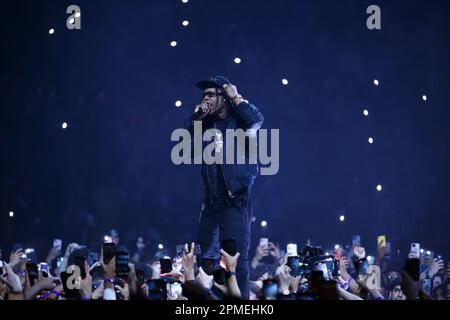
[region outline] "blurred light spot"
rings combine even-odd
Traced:
[[[286,79],[282,79],[282,83],[283,85],[287,85],[288,84],[288,80]]]
[[[369,136],[368,141],[370,144],[373,144],[374,140],[371,136],[370,138]]]
[[[339,219],[342,223],[345,219],[345,216],[343,215],[342,214],[339,218]]]
[[[427,96],[425,95],[423,95],[422,98],[424,101],[427,101]]]
[[[235,64],[236,63],[237,64],[241,63],[241,59],[237,57],[234,59]]]
[[[182,3],[188,3],[188,0],[182,0]]]
[[[10,218],[14,217],[14,212],[12,211],[9,212],[9,217],[12,217]]]
[[[424,249],[420,249],[420,253],[424,254],[422,253],[424,253]]]
[[[49,30],[49,34],[54,34],[55,30],[53,28]]]
[[[186,20],[182,22],[183,27],[184,26],[188,26],[189,25],[189,21]]]
[[[79,18],[81,16],[80,12],[77,12],[75,15],[75,17]]]
[[[158,249],[162,250],[164,248],[163,244],[158,244]]]
[[[175,106],[178,107],[180,107],[182,104],[182,102],[178,100],[178,101],[175,102]]]
[[[369,115],[369,111],[366,109],[364,109],[363,112],[364,116],[368,116]]]
[[[379,81],[376,79],[373,81],[374,85],[378,86],[379,85]]]
[[[376,191],[381,191],[382,190],[382,186],[381,185],[377,185],[376,189],[378,190]]]
[[[334,246],[335,250],[338,250],[340,246],[338,245],[340,244],[337,244]]]
[[[173,41],[169,44],[173,47],[177,46],[177,42],[175,41]]]
[[[70,24],[74,24],[75,23],[75,19],[73,18],[72,17],[69,21]]]
[[[65,122],[63,122],[62,125],[62,129],[66,129],[68,126],[69,125]]]
[[[263,220],[262,222],[261,220],[261,225],[262,227],[266,227],[267,225],[267,221]]]

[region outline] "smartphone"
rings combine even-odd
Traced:
[[[421,257],[420,256],[420,244],[418,243],[411,243],[410,248],[410,253],[412,254],[417,258]]]
[[[386,252],[385,257],[388,258],[391,256],[391,242],[387,241],[389,242],[386,242]]]
[[[373,265],[374,263],[374,258],[375,260],[374,256],[372,256],[368,255],[366,258],[368,262],[369,265]]]
[[[0,272],[1,272],[0,274],[4,277],[6,277],[6,268],[4,268],[3,263],[4,262],[0,260]]]
[[[359,235],[354,235],[352,238],[352,244],[353,248],[355,246],[361,246],[361,236]]]
[[[35,250],[32,248],[28,248],[24,250],[26,251],[25,252],[28,262],[31,262],[37,264],[38,262]]]
[[[417,258],[409,258],[405,260],[405,270],[411,277],[414,281],[419,281],[420,279],[420,260]]]
[[[27,262],[26,265],[26,269],[28,274],[29,282],[30,280],[30,285],[33,286],[34,284],[34,280],[38,280],[38,266],[36,263],[32,262]]]
[[[213,277],[215,282],[220,285],[225,285],[226,283],[226,273],[225,269],[221,268],[219,268],[213,272]]]
[[[61,272],[60,275],[61,281],[64,291],[66,299],[77,299],[79,298],[79,294],[78,289],[74,288],[69,289],[68,282],[70,276],[72,276],[72,272],[71,274],[69,274],[66,272]]]
[[[288,257],[291,256],[298,256],[297,245],[297,244],[290,243],[288,244],[287,245],[287,249],[286,249]]]
[[[259,246],[263,247],[268,248],[269,240],[268,238],[260,238],[259,242]]]
[[[215,259],[205,258],[203,258],[202,261],[202,268],[204,272],[208,275],[213,275],[214,269]]]
[[[300,260],[299,256],[288,256],[287,262],[287,266],[291,269],[290,274],[295,277],[299,275],[300,275]]]
[[[104,243],[103,246],[103,262],[106,264],[108,264],[111,260],[115,256],[116,248],[115,244],[111,242],[107,243]]]
[[[62,240],[60,239],[54,239],[53,242],[53,248],[55,248],[60,251],[62,250]]]
[[[182,283],[179,281],[174,281],[168,285],[168,300],[177,300],[179,296],[183,295],[182,294]]]
[[[140,288],[145,282],[145,272],[143,270],[137,269],[135,270],[136,274],[137,282],[137,287]]]
[[[13,252],[15,252],[20,249],[24,249],[24,247],[22,243],[14,243],[12,249]]]
[[[338,278],[340,275],[340,260],[334,259],[333,260],[332,276],[335,278]]]
[[[278,285],[276,280],[274,279],[267,279],[263,280],[263,283],[261,291],[261,295],[263,300],[275,300],[277,299],[278,291]]]
[[[91,252],[88,254],[88,258],[87,260],[89,267],[92,267],[95,263],[99,261],[99,254],[96,252]]]
[[[166,273],[170,273],[172,270],[172,260],[170,258],[166,257],[160,259],[161,271],[162,274]]]
[[[222,249],[226,252],[231,256],[235,256],[237,252],[236,249],[235,239],[227,239],[221,241],[221,245]]]
[[[385,235],[381,235],[377,237],[377,246],[380,247],[386,247],[386,237]]]
[[[129,273],[129,256],[128,252],[122,251],[118,252],[116,252],[115,269],[116,275],[118,278],[127,278]]]
[[[319,263],[314,266],[314,271],[321,271],[325,280],[330,280],[329,278],[328,269],[326,263]]]
[[[42,263],[39,264],[39,269],[41,272],[43,277],[46,278],[48,277],[50,273],[49,271],[49,267],[47,263],[42,262]]]
[[[86,259],[84,256],[79,255],[74,257],[74,261],[73,264],[79,268],[81,277],[83,279],[85,279],[86,275],[85,265]]]

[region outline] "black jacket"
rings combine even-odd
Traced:
[[[223,143],[224,164],[220,164],[222,171],[224,180],[230,197],[234,197],[235,195],[245,191],[249,191],[259,171],[259,164],[249,164],[248,152],[245,153],[245,164],[230,164],[225,164],[226,160],[226,132],[222,132],[224,138]],[[246,132],[248,129],[257,130],[263,125],[264,118],[260,111],[253,105],[244,100],[237,106],[232,103],[229,117],[227,120],[228,124],[226,129],[242,129]],[[216,165],[208,165],[202,160],[202,177],[205,185],[206,199],[212,202],[212,188],[218,183],[217,178]],[[207,116],[202,120],[202,135],[208,129],[215,128],[216,120],[211,116]],[[185,128],[190,131],[192,137],[194,137],[194,122],[196,115],[193,115],[186,121]],[[208,145],[211,141],[202,142],[202,151]],[[235,160],[237,155],[236,148],[236,142],[235,145]]]

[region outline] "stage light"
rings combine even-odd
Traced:
[[[240,64],[241,63],[241,59],[238,57],[237,56],[234,60],[234,61],[236,64]]]
[[[382,186],[381,185],[377,185],[376,189],[378,190],[376,191],[381,191],[382,190]]]
[[[427,251],[426,253],[427,255],[431,255],[431,251]]]
[[[189,21],[186,20],[182,22],[183,27],[184,26],[188,26],[189,25]]]
[[[340,215],[339,219],[342,223],[345,219],[345,216],[344,215]]]
[[[68,126],[69,125],[65,122],[63,122],[62,125],[62,129],[66,129]]]
[[[420,249],[420,253],[423,254],[424,253],[424,249]]]
[[[49,34],[54,34],[55,30],[53,28],[49,30]]]
[[[363,112],[364,116],[368,116],[369,114],[368,110],[366,109],[364,109]]]
[[[266,227],[267,225],[267,221],[263,220],[262,222],[261,220],[261,225],[262,227]]]
[[[182,0],[182,3],[188,3],[188,0]]]
[[[163,244],[158,244],[158,249],[162,250],[164,248]]]
[[[14,217],[14,212],[12,211],[9,212],[9,217],[12,217],[10,218]]]
[[[370,144],[373,144],[374,140],[371,136],[370,138],[369,136],[368,141]]]
[[[177,46],[177,42],[175,41],[173,41],[169,44],[173,47],[176,47]]]
[[[175,102],[175,106],[178,107],[180,107],[182,104],[182,102],[178,100],[178,101]]]
[[[325,252],[325,255],[329,255],[329,252]]]
[[[427,101],[427,96],[425,95],[423,95],[422,98],[424,101]]]
[[[376,79],[373,81],[374,85],[378,86],[379,84],[379,80]]]
[[[282,84],[284,85],[288,85],[288,80],[286,79],[282,79]]]
[[[340,248],[339,244],[337,244],[334,246],[335,250],[338,250]]]

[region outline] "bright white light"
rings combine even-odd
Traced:
[[[431,252],[429,251],[425,252],[428,254],[426,255],[431,255]]]
[[[338,250],[340,246],[338,245],[340,244],[337,244],[334,246],[335,250]]]
[[[325,255],[329,255],[329,252],[325,252]]]
[[[81,16],[80,12],[78,12],[75,14],[75,18],[76,16],[77,18]]]
[[[377,185],[376,189],[378,190],[376,191],[381,191],[382,190],[382,186],[381,185]]]
[[[339,219],[342,223],[345,219],[345,216],[343,215],[342,214],[339,218]]]
[[[427,101],[427,96],[425,95],[423,95],[422,98],[424,101]]]
[[[177,42],[175,41],[173,41],[169,44],[173,47],[177,46]]]
[[[54,34],[55,30],[53,28],[49,30],[49,34]]]
[[[283,85],[287,85],[288,84],[288,80],[286,79],[282,79],[282,83]]]
[[[12,211],[9,212],[9,217],[12,217],[10,218],[14,217],[14,212]]]
[[[180,107],[182,104],[182,102],[178,100],[178,101],[175,102],[175,106],[178,107]]]
[[[424,254],[422,253],[424,253],[424,249],[420,249],[420,253]]]
[[[261,225],[262,227],[266,227],[267,225],[267,221],[263,220],[262,222],[261,220]]]
[[[65,122],[63,122],[62,125],[62,129],[66,129],[68,126],[69,125]]]
[[[237,64],[241,63],[241,59],[237,57],[234,59],[235,64],[236,63]]]
[[[158,244],[158,247],[161,251],[164,247],[163,244]]]
[[[189,25],[189,21],[186,20],[182,22],[183,27],[184,26],[188,26]]]
[[[182,0],[182,3],[188,3],[188,0]]]
[[[374,85],[378,86],[379,85],[379,81],[376,79],[373,81]]]
[[[368,141],[370,144],[373,144],[374,140],[371,136],[370,138],[369,136]]]
[[[364,115],[367,116],[369,115],[369,111],[366,109],[364,109],[363,112]]]
[[[75,23],[75,19],[73,18],[72,17],[69,21],[70,24],[74,24]]]
[[[110,240],[110,237],[106,235],[104,237],[104,241],[106,242]]]

